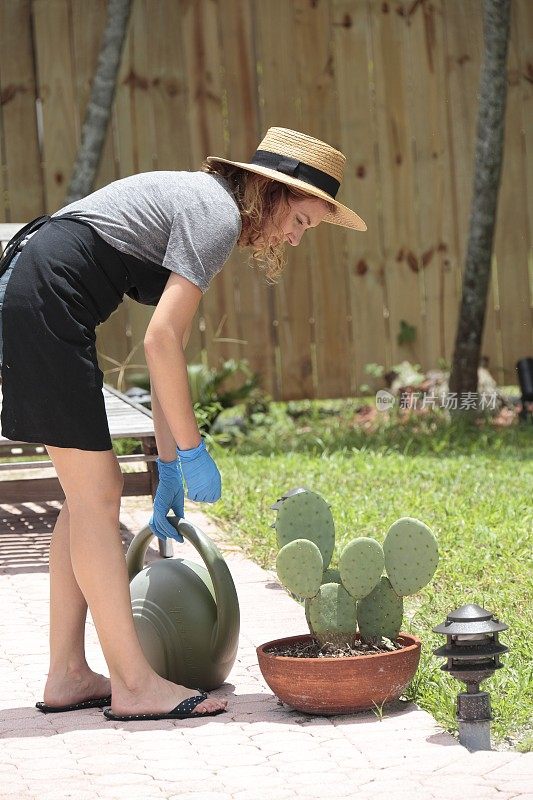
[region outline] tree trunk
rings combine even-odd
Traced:
[[[468,392],[477,392],[478,381],[477,372],[479,363],[491,267],[491,260],[503,150],[505,109],[507,84],[506,63],[510,22],[510,0],[484,0],[484,29],[485,57],[481,72],[473,194],[470,218],[466,262],[463,280],[462,297],[450,379],[450,392],[457,393],[457,411],[461,412],[461,394]],[[480,409],[477,401],[476,406],[475,413]]]
[[[119,69],[123,45],[127,30],[131,8],[131,0],[108,0],[106,24],[83,127],[81,141],[67,195],[66,205],[92,192],[101,156],[116,87],[117,74]]]

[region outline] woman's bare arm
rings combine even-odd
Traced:
[[[202,295],[200,289],[181,276],[172,273],[147,329],[144,341],[145,353],[151,379],[154,425],[159,456],[164,462],[176,458],[176,444],[182,449],[189,449],[197,446],[201,439],[193,409],[189,387],[186,360],[184,352],[190,333],[193,318]]]
[[[158,455],[161,460],[167,462],[172,461],[176,459],[176,443],[167,422],[152,383],[151,392],[151,404]]]

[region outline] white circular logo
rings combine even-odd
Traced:
[[[387,411],[394,405],[395,399],[394,395],[386,390],[379,390],[376,394],[376,407],[378,411]]]

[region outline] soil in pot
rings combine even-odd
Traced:
[[[320,645],[316,640],[291,642],[287,644],[274,646],[270,648],[265,648],[265,652],[278,656],[282,656],[298,658],[343,658],[349,656],[360,656],[388,652],[401,649],[405,646],[399,642],[394,642],[388,639],[382,639],[380,643],[364,643],[358,640],[351,645],[347,643],[342,647],[330,644]]]

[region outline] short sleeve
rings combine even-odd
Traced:
[[[176,212],[173,218],[170,235],[163,262],[164,267],[186,278],[200,288],[203,293],[207,290],[214,276],[219,272],[229,256],[239,236],[241,228],[240,214],[236,205],[206,203],[195,204]]]

